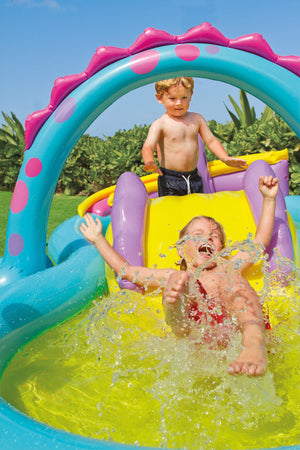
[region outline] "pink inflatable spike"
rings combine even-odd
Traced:
[[[96,51],[85,72],[89,78],[100,70],[113,62],[117,61],[126,57],[130,55],[129,49],[124,49],[116,47],[108,47],[100,46]]]
[[[49,117],[52,114],[53,110],[50,104],[45,108],[45,109],[37,111],[28,116],[27,117],[25,123],[25,151],[29,149],[31,146],[34,140],[36,135],[42,126]]]
[[[291,56],[278,56],[277,60],[277,64],[283,67],[284,67],[299,76],[300,76],[300,58],[299,56],[295,56],[289,55]]]
[[[75,75],[71,75],[59,78],[55,80],[54,87],[51,93],[50,106],[51,104],[54,110],[60,103],[62,99],[66,97],[70,92],[85,81],[88,77],[84,71],[83,73]]]
[[[143,51],[154,47],[158,47],[164,45],[176,44],[176,37],[164,31],[160,30],[156,30],[153,28],[147,28],[128,49],[131,54],[135,54],[141,51]]]
[[[222,33],[210,24],[206,22],[194,27],[189,30],[182,36],[178,36],[177,41],[179,43],[199,42],[206,43],[211,43],[217,45],[228,46],[229,39],[225,37]]]
[[[252,53],[274,62],[277,60],[277,55],[273,51],[269,45],[261,35],[257,33],[253,33],[255,34],[242,36],[238,38],[230,40],[229,47],[233,48],[238,49]]]

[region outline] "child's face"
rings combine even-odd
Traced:
[[[191,90],[186,88],[182,84],[177,86],[171,86],[168,90],[168,92],[165,92],[161,95],[156,94],[157,99],[159,103],[163,104],[165,108],[168,115],[176,117],[181,117],[188,111],[190,102],[192,94]]]
[[[180,250],[183,254],[179,255],[184,258],[187,264],[188,268],[197,267],[211,259],[213,255],[223,249],[220,232],[216,224],[205,218],[195,219],[189,226],[182,246]],[[206,266],[207,270],[216,266],[216,262]]]

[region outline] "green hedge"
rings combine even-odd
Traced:
[[[89,195],[111,185],[115,184],[119,176],[126,171],[131,171],[140,176],[146,175],[142,168],[143,164],[141,150],[149,129],[148,125],[140,126],[135,125],[133,129],[116,132],[112,137],[101,138],[84,135],[78,142],[71,153],[62,171],[57,187],[57,192],[72,195],[82,194]],[[288,148],[290,160],[290,193],[300,195],[300,140],[284,121],[277,114],[273,114],[267,118],[263,115],[250,126],[242,125],[238,127],[232,121],[222,125],[214,121],[207,122],[212,131],[222,142],[229,155],[236,156]],[[13,113],[11,118],[4,115],[7,124],[0,129],[0,190],[7,191],[12,191],[15,185],[22,162],[24,145],[24,129]],[[214,155],[207,151],[207,161],[214,159]]]
[[[231,156],[241,156],[247,154],[252,154],[275,150],[279,150],[288,149],[289,157],[289,170],[290,174],[289,183],[290,194],[300,195],[300,141],[296,134],[291,129],[277,114],[273,114],[272,118],[265,121],[263,117],[259,119],[249,126],[243,126],[238,129],[231,122],[225,125],[219,124],[214,121],[208,123],[211,130],[220,140],[227,152]],[[207,151],[207,157],[208,161],[215,159],[211,153]]]

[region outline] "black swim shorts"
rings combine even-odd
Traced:
[[[186,195],[192,193],[203,193],[203,187],[202,180],[198,172],[197,168],[192,171],[186,172],[180,172],[167,169],[160,167],[160,169],[163,174],[158,176],[158,197],[171,195],[174,196],[181,196]]]

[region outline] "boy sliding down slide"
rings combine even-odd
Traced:
[[[158,269],[130,265],[119,253],[114,250],[102,234],[102,222],[97,218],[95,222],[92,216],[87,214],[79,229],[87,240],[94,244],[108,265],[122,278],[149,289],[163,288],[163,306],[166,320],[177,337],[195,336],[197,325],[203,325],[212,332],[204,335],[203,340],[210,344],[213,336],[215,341],[224,345],[235,328],[235,320],[242,333],[242,350],[236,360],[229,365],[228,372],[232,374],[244,373],[250,376],[263,375],[267,367],[265,328],[259,297],[241,273],[252,265],[253,255],[249,252],[242,250],[229,259],[222,257],[214,257],[225,247],[225,236],[222,226],[212,218],[203,216],[194,217],[180,232],[178,250],[179,255],[182,259],[181,270],[170,269]],[[253,242],[267,247],[273,231],[278,180],[270,176],[262,176],[259,180],[259,189],[263,197],[262,211]]]

